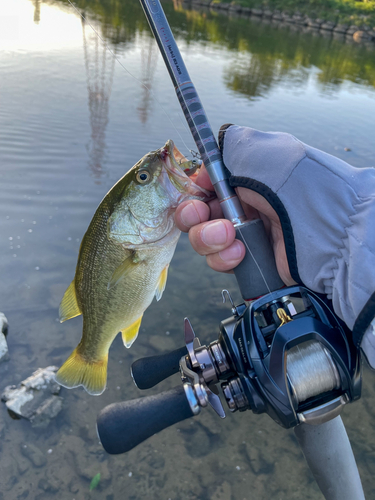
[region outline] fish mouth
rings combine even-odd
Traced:
[[[170,138],[163,147],[159,151],[159,157],[163,162],[170,181],[177,190],[183,195],[185,195],[185,199],[198,199],[206,202],[213,199],[214,195],[213,193],[199,186],[194,182],[199,172],[200,165],[198,164],[192,168],[184,169],[183,165],[188,162],[188,161],[175,146],[173,141]]]

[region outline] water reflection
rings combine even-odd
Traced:
[[[35,24],[39,24],[40,20],[40,0],[34,0],[35,9],[34,12],[34,22]]]
[[[345,81],[367,86],[373,89],[375,85],[375,49],[374,44],[368,46],[345,43],[341,40],[320,36],[304,31],[295,31],[292,26],[262,22],[253,18],[232,18],[207,9],[198,11],[176,1],[163,3],[169,22],[176,36],[183,39],[188,45],[194,42],[208,43],[231,50],[233,57],[225,70],[224,81],[228,88],[252,98],[263,96],[282,81],[287,80],[296,83],[305,83],[309,77],[309,72],[313,67],[318,69],[317,79],[323,93],[339,89]],[[119,29],[117,40],[107,37],[112,43],[122,44],[133,39],[136,31],[149,33],[136,1],[130,0],[124,3],[118,1],[100,0],[93,2],[86,0],[78,0],[77,5],[85,5],[105,24],[110,23]],[[66,4],[68,0],[57,0]]]
[[[99,179],[103,170],[103,164],[105,157],[105,133],[108,122],[109,100],[111,95],[115,66],[116,49],[115,48],[113,54],[109,52],[96,33],[102,27],[98,24],[87,26],[86,16],[83,12],[82,23],[83,42],[88,98],[88,103],[90,115],[91,136],[91,140],[87,147],[89,155],[89,166],[96,179]],[[105,30],[106,24],[102,32],[102,36],[105,37]]]
[[[159,53],[158,47],[153,39],[149,37],[147,41],[142,45],[141,52],[141,81],[142,85],[141,89],[141,102],[137,109],[139,113],[139,117],[142,124],[146,124],[153,102],[152,89]]]

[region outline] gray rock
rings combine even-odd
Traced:
[[[263,14],[263,10],[261,9],[256,8],[252,8],[251,10],[251,14],[254,16],[259,16],[260,18]]]
[[[341,42],[345,42],[345,35],[344,33],[336,32],[334,31],[332,35],[334,39],[339,41]]]
[[[44,369],[40,368],[17,386],[10,386],[6,387],[2,395],[2,399],[6,404],[8,411],[17,417],[22,417],[30,420],[33,426],[46,427],[52,418],[56,417],[62,408],[62,398],[58,397],[60,390],[60,386],[55,382],[54,375],[58,368],[54,366],[50,366]]]
[[[323,23],[322,23],[320,27],[321,30],[332,31],[334,29],[335,25],[333,22],[328,21]]]
[[[273,15],[272,19],[276,21],[281,21],[283,19],[283,15],[279,12],[275,12]]]
[[[30,460],[35,467],[41,467],[45,465],[47,461],[45,456],[41,450],[35,445],[31,443],[27,443],[29,444],[25,444],[21,445],[21,451],[22,455],[23,455]]]
[[[346,35],[349,36],[353,36],[354,34],[354,33],[358,31],[358,27],[354,25],[351,25],[346,32]]]
[[[4,314],[0,312],[0,363],[9,360],[9,356],[7,343],[6,340],[6,336],[8,332],[8,321]]]
[[[0,331],[6,336],[8,332],[9,323],[5,315],[1,312],[0,313]]]
[[[251,15],[252,9],[248,7],[242,7],[242,14]]]
[[[292,16],[293,22],[297,24],[304,24],[305,22],[305,18],[298,14],[296,14]]]
[[[51,397],[44,401],[42,403],[35,412],[30,418],[33,427],[45,427],[49,424],[50,420],[54,418],[58,415],[62,408],[63,404],[63,398],[53,395]]]
[[[289,13],[285,12],[284,13],[283,11],[282,16],[283,21],[287,23],[292,22],[292,17]]]
[[[23,456],[18,455],[17,458],[17,465],[19,474],[22,475],[28,471],[30,467],[30,462]]]
[[[307,24],[309,27],[314,28],[320,28],[320,27],[323,23],[323,21],[319,19],[308,19]]]
[[[346,32],[348,29],[348,25],[344,24],[337,24],[333,30],[333,31],[337,33],[346,33]]]
[[[242,11],[242,7],[240,5],[236,4],[231,4],[229,8],[229,11],[232,12],[240,12]]]
[[[57,493],[59,490],[59,484],[55,481],[53,479],[41,478],[39,481],[38,486],[39,488],[48,493]]]

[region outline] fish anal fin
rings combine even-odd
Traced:
[[[82,314],[78,304],[76,295],[75,284],[74,279],[65,292],[65,293],[59,307],[59,315],[61,323],[69,319],[73,318]]]
[[[155,293],[156,300],[159,301],[161,298],[166,286],[168,271],[169,264],[167,264],[165,268],[163,270],[160,275]]]
[[[59,384],[67,388],[74,388],[82,385],[86,391],[91,395],[99,395],[103,393],[106,387],[108,354],[104,355],[101,359],[91,362],[89,362],[82,357],[77,348],[76,348],[56,374],[55,379]]]
[[[125,259],[123,263],[118,266],[115,270],[107,286],[108,291],[115,286],[124,279],[129,272],[136,267],[139,261],[136,259],[133,253]]]
[[[124,329],[121,331],[122,335],[122,339],[125,346],[125,347],[130,348],[133,343],[136,339],[138,335],[140,326],[142,320],[143,314],[142,314],[137,320],[128,327]]]

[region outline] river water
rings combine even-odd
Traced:
[[[172,138],[184,154],[194,145],[184,123],[174,90],[138,3],[132,1],[87,0],[76,3],[119,61],[115,62],[94,33],[66,1],[2,0],[0,7],[0,310],[8,316],[10,361],[0,364],[0,390],[29,376],[36,368],[61,364],[80,339],[81,319],[58,323],[58,305],[74,274],[80,241],[97,206],[107,191],[141,156]],[[183,345],[183,318],[187,315],[204,343],[217,339],[219,321],[230,315],[230,307],[221,303],[220,289],[228,287],[237,301],[239,296],[233,276],[215,274],[191,248],[183,234],[170,269],[167,287],[161,302],[152,304],[145,314],[139,338],[128,352],[117,337],[109,353],[108,388],[101,397],[91,397],[81,389],[62,390],[64,409],[46,429],[32,428],[27,420],[11,420],[2,402],[0,408],[0,499],[94,499],[217,500],[322,499],[291,431],[284,431],[268,417],[249,412],[230,414],[223,421],[207,408],[199,416],[160,433],[124,456],[108,456],[99,445],[95,429],[96,414],[110,402],[139,397],[142,393],[133,385],[129,372],[131,362],[143,356],[159,354]],[[233,18],[166,2],[165,10],[214,130],[228,122],[252,126],[260,129],[285,131],[358,167],[375,166],[374,133],[375,99],[375,48],[242,18]],[[368,499],[375,497],[375,485],[374,376],[367,368],[364,375],[363,398],[343,413]],[[153,394],[180,384],[177,375],[146,394]],[[102,476],[97,488],[89,492],[90,480],[99,472]],[[33,462],[25,451],[27,445],[43,460]]]

